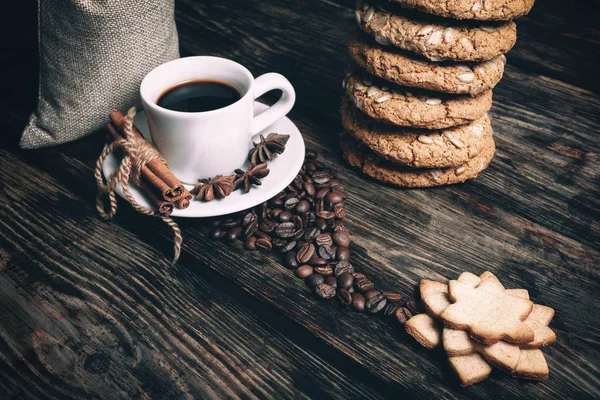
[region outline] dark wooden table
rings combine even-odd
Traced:
[[[101,134],[51,149],[24,152],[17,147],[18,137],[36,100],[36,59],[35,5],[24,5],[8,19],[24,21],[18,31],[4,32],[8,41],[2,55],[0,179],[0,398],[52,399],[307,398],[590,398],[600,396],[600,274],[598,268],[600,257],[600,130],[598,1],[540,0],[529,16],[519,21],[519,41],[510,55],[504,80],[496,87],[492,113],[498,152],[492,164],[477,180],[461,185],[429,190],[398,190],[363,178],[341,161],[338,145],[339,119],[337,112],[346,62],[345,40],[353,24],[353,2],[335,0],[289,1],[224,0],[216,2],[177,0],[177,18],[183,55],[221,55],[245,64],[256,75],[273,70],[285,74],[296,87],[299,101],[290,116],[304,133],[308,148],[317,150],[340,174],[350,190],[348,227],[353,237],[354,262],[383,288],[410,294],[420,280],[457,276],[462,271],[494,271],[507,286],[528,288],[533,300],[557,309],[551,327],[558,333],[557,343],[544,350],[551,371],[549,381],[532,384],[496,372],[486,382],[461,390],[441,353],[421,348],[393,322],[356,313],[333,302],[317,301],[303,283],[273,258],[207,240],[207,228],[197,220],[180,221],[185,239],[181,262],[170,268],[171,233],[157,221],[137,214],[122,201],[117,218],[111,223],[99,220],[94,207],[95,185],[91,171],[105,139]]]

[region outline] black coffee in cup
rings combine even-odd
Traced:
[[[225,82],[210,80],[195,80],[181,83],[168,89],[159,96],[157,103],[158,106],[171,110],[183,112],[201,112],[210,111],[226,107],[236,102],[241,98],[241,94],[236,88]]]

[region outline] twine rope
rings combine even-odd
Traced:
[[[129,182],[131,178],[136,184],[140,186],[141,172],[142,168],[153,159],[158,158],[164,161],[156,149],[148,142],[144,140],[138,140],[133,133],[133,122],[136,112],[133,106],[125,117],[124,134],[126,138],[119,138],[111,143],[102,153],[96,162],[95,175],[98,188],[98,194],[96,200],[96,207],[101,217],[106,220],[112,219],[117,212],[117,203],[115,191],[120,184],[127,200],[136,211],[142,214],[159,218],[172,229],[174,241],[174,264],[179,258],[181,253],[182,237],[180,229],[174,220],[155,211],[139,205],[129,190]],[[105,181],[102,175],[102,166],[105,159],[116,150],[123,150],[123,157],[119,168],[109,175]],[[108,199],[108,210],[106,206],[105,199]]]

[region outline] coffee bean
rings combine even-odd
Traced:
[[[317,159],[318,155],[315,151],[311,150],[307,150],[305,156],[306,159],[309,160],[313,160]]]
[[[296,230],[304,229],[304,223],[302,217],[298,215],[294,215],[291,222],[293,222]]]
[[[296,208],[296,212],[302,214],[303,214],[309,211],[311,206],[309,201],[305,199],[303,199],[297,204]]]
[[[303,247],[306,242],[304,240],[300,240],[296,242],[296,245],[294,249],[297,251],[298,251]]]
[[[293,222],[285,222],[278,224],[275,229],[275,232],[278,237],[283,238],[288,238],[292,236],[293,236],[296,231],[295,226]]]
[[[337,247],[335,259],[338,261],[346,261],[350,259],[350,252],[348,248],[346,247]]]
[[[308,264],[315,266],[323,266],[328,265],[328,261],[316,255],[313,255],[308,262]]]
[[[313,242],[316,238],[319,233],[319,231],[316,227],[313,227],[309,228],[305,231],[304,240],[307,242]]]
[[[315,222],[315,226],[321,231],[323,232],[324,231],[327,229],[327,223],[324,219],[320,218],[317,218]]]
[[[337,281],[335,277],[333,276],[329,276],[325,279],[325,283],[337,289]]]
[[[352,295],[348,290],[344,288],[339,288],[341,289],[337,289],[337,296],[340,300],[343,305],[350,305],[352,302]]]
[[[300,190],[302,190],[303,186],[303,179],[301,175],[299,173],[294,179],[292,183],[293,187],[299,191]]]
[[[295,231],[290,240],[299,240],[304,237],[305,231],[304,229],[300,229],[296,231]]]
[[[280,250],[285,247],[288,243],[286,240],[278,238],[275,238],[271,240],[272,245],[274,250]]]
[[[288,242],[279,250],[282,252],[286,252],[290,251],[295,250],[297,243],[297,242],[292,240]]]
[[[313,273],[313,267],[309,265],[302,265],[296,269],[296,274],[299,278],[304,279],[306,278]]]
[[[389,303],[399,303],[402,299],[402,295],[401,295],[397,293],[386,291],[383,292],[383,293]]]
[[[373,314],[377,313],[382,310],[385,306],[387,302],[381,291],[377,290],[369,290],[364,295],[366,301],[365,304],[365,308],[368,312]]]
[[[304,182],[303,186],[304,190],[305,191],[307,196],[312,197],[315,195],[315,189],[314,185],[310,182]]]
[[[272,249],[272,245],[270,241],[268,239],[264,238],[258,238],[255,243],[255,246],[260,252],[265,253],[269,253]]]
[[[358,293],[353,293],[352,296],[352,304],[353,308],[357,311],[362,312],[365,310],[365,299],[363,295]]]
[[[267,219],[268,215],[268,210],[267,203],[263,203],[256,208],[257,214],[259,216],[259,220],[263,221]]]
[[[254,236],[258,237],[256,238],[258,239],[263,238],[271,242],[271,237],[267,234],[259,230],[255,232]]]
[[[211,231],[209,235],[212,239],[216,240],[220,240],[224,238],[227,233],[228,232],[218,227]]]
[[[257,222],[258,220],[258,216],[253,212],[247,212],[243,218],[242,223],[243,226],[246,227],[252,223]]]
[[[334,213],[337,219],[343,219],[347,217],[347,215],[345,207],[343,204],[344,203],[342,203],[334,205],[333,210]]]
[[[337,277],[339,287],[347,289],[351,288],[353,285],[354,278],[351,273],[345,272],[344,272]]]
[[[315,195],[315,198],[319,200],[324,200],[326,196],[329,192],[330,191],[328,187],[326,187],[318,190]]]
[[[335,220],[334,223],[334,232],[341,231],[348,233],[349,233],[348,231],[344,225],[343,221],[337,220]]]
[[[274,208],[276,209],[271,210],[270,214],[272,219],[278,219],[279,215],[283,212],[283,210],[278,208]]]
[[[235,227],[230,229],[227,233],[226,238],[227,240],[232,242],[238,239],[241,235],[242,231],[242,227],[241,226],[237,226]]]
[[[306,171],[310,172],[314,171],[317,167],[314,162],[308,162],[307,164],[306,162],[305,169]]]
[[[220,227],[225,230],[227,230],[231,229],[240,225],[242,223],[237,219],[229,218],[227,219],[221,223]]]
[[[302,264],[306,263],[314,256],[315,252],[315,248],[313,244],[311,243],[306,243],[298,252],[296,258],[297,256],[297,261]]]
[[[270,220],[266,220],[262,222],[261,222],[259,226],[259,228],[262,232],[266,233],[270,233],[274,231],[276,229],[277,225],[278,224],[274,221]]]
[[[316,274],[314,273],[310,275],[305,279],[306,284],[310,287],[313,288],[320,284],[324,283],[325,279],[322,275]]]
[[[257,231],[258,227],[258,219],[256,216],[256,218],[246,225],[243,231],[243,238],[247,238],[251,236]]]
[[[356,274],[354,277],[354,287],[359,291],[364,293],[370,291],[374,289],[374,285],[373,284],[367,277],[362,274]]]
[[[247,237],[244,243],[244,248],[251,251],[256,250],[256,248],[255,244],[257,240],[257,238],[253,236]]]
[[[279,193],[269,201],[272,204],[278,207],[283,205],[286,197],[288,195],[284,192],[286,191],[283,191]]]
[[[382,314],[385,316],[390,316],[395,315],[395,314],[397,310],[400,306],[396,303],[391,303],[387,302],[387,303],[384,308],[383,307]]]
[[[285,209],[288,210],[294,209],[300,201],[299,197],[297,195],[293,195],[285,200],[284,205]]]
[[[329,265],[317,265],[319,266],[314,266],[314,272],[324,276],[329,276],[333,275],[333,268]]]
[[[336,192],[329,192],[326,196],[325,198],[330,207],[342,202],[344,200],[343,199],[342,195]]]
[[[289,211],[283,211],[279,214],[278,219],[281,222],[288,222],[293,218],[293,214]]]
[[[328,220],[332,220],[335,218],[335,214],[331,211],[324,210],[319,212],[318,211],[317,216],[320,218],[322,218],[327,221]]]
[[[333,244],[332,236],[328,233],[323,233],[318,235],[317,236],[315,240],[315,241],[318,246],[324,246],[322,245],[332,246]]]
[[[295,269],[298,268],[299,264],[296,258],[296,252],[292,251],[289,251],[284,254],[283,261],[283,265],[287,268],[291,269]]]
[[[409,309],[408,309],[404,307],[401,307],[397,309],[395,314],[396,318],[401,325],[405,325],[409,319],[413,316]]]
[[[352,265],[349,261],[345,260],[341,260],[343,261],[339,261],[335,268],[335,276],[339,276],[344,273],[348,273],[350,274],[354,273],[354,269]],[[357,277],[353,276],[354,280],[355,279]]]
[[[315,293],[320,297],[324,299],[328,299],[334,297],[336,294],[336,289],[331,286],[324,283],[320,283],[322,284],[317,285],[315,289]]]
[[[332,237],[333,241],[337,246],[342,247],[348,247],[350,244],[350,237],[348,233],[342,231],[338,231],[333,233]]]
[[[316,216],[314,212],[310,211],[302,215],[302,219],[305,227],[311,226],[315,223],[316,219]]]
[[[422,308],[417,302],[414,298],[410,298],[406,303],[406,305],[405,307],[409,309],[413,315],[419,314],[423,312]]]

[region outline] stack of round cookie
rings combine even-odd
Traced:
[[[492,90],[502,77],[506,60],[505,54],[516,42],[516,25],[511,19],[525,14],[532,8],[533,0],[446,0],[442,2],[431,0],[362,0],[357,3],[356,18],[360,28],[349,41],[349,52],[357,66],[343,81],[348,95],[342,100],[341,110],[342,124],[349,134],[342,137],[342,151],[348,162],[372,177],[395,185],[409,187],[428,187],[462,182],[475,177],[488,166],[495,153],[495,147],[490,120],[487,114],[492,104]]]

